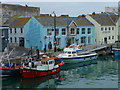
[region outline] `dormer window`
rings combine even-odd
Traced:
[[[71,27],[70,34],[75,34],[75,30],[76,29],[72,28]]]
[[[62,30],[62,35],[66,35],[66,29],[64,27]]]

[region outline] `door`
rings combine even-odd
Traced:
[[[25,38],[21,37],[19,39],[19,46],[24,47],[24,39]]]
[[[104,43],[107,44],[107,37],[104,38]]]

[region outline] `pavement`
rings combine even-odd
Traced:
[[[10,58],[17,58],[25,56],[28,56],[28,53],[30,56],[30,49],[28,49],[21,47],[16,47],[13,51],[10,56]],[[83,46],[83,48],[85,51],[90,50],[88,51],[93,50],[98,48],[99,49],[101,47],[107,46],[105,45],[86,45],[88,46]],[[54,49],[50,50],[47,50],[46,54],[48,54],[50,56],[56,56],[60,54],[61,53],[63,52],[54,52]],[[33,55],[36,55],[37,54],[35,49],[33,49],[32,52]],[[39,52],[43,54],[45,52],[43,50]],[[0,52],[0,60],[2,56],[2,52]],[[10,52],[12,50],[11,48]]]

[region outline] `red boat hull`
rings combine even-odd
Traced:
[[[4,77],[7,76],[16,76],[20,75],[20,69],[16,68],[4,68],[0,67],[0,72],[1,70],[0,76]]]
[[[49,75],[56,73],[60,71],[60,67],[57,68],[52,70],[46,71],[33,70],[29,69],[21,69],[21,73],[24,78],[31,78],[44,76]]]

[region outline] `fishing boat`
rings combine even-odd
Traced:
[[[97,53],[93,52],[86,51],[82,51],[78,53],[75,49],[71,48],[65,48],[64,51],[64,53],[58,55],[57,57],[60,59],[62,60],[60,61],[63,61],[65,63],[77,63],[86,61],[90,60],[97,59],[98,55]]]
[[[112,52],[113,51],[115,56],[120,56],[120,43],[116,43],[112,48]]]
[[[63,64],[63,62],[58,59],[57,59],[53,57],[51,58],[46,55],[43,55],[43,57],[36,61],[34,60],[28,61],[30,62],[26,65],[23,65],[22,69],[21,67],[21,73],[22,77],[27,78],[31,78],[44,76],[49,75],[56,73],[60,71],[60,66],[64,65]]]
[[[11,67],[6,68],[0,67],[1,73],[1,77],[16,76],[19,76],[20,74],[20,68],[9,68]]]
[[[14,50],[14,47],[8,55],[7,53],[7,58],[2,58],[4,57],[2,54],[1,58],[0,65],[1,74],[0,72],[0,77],[12,76],[16,76],[20,75],[20,65],[13,63],[12,64],[9,57]],[[6,61],[6,63],[3,62]]]

